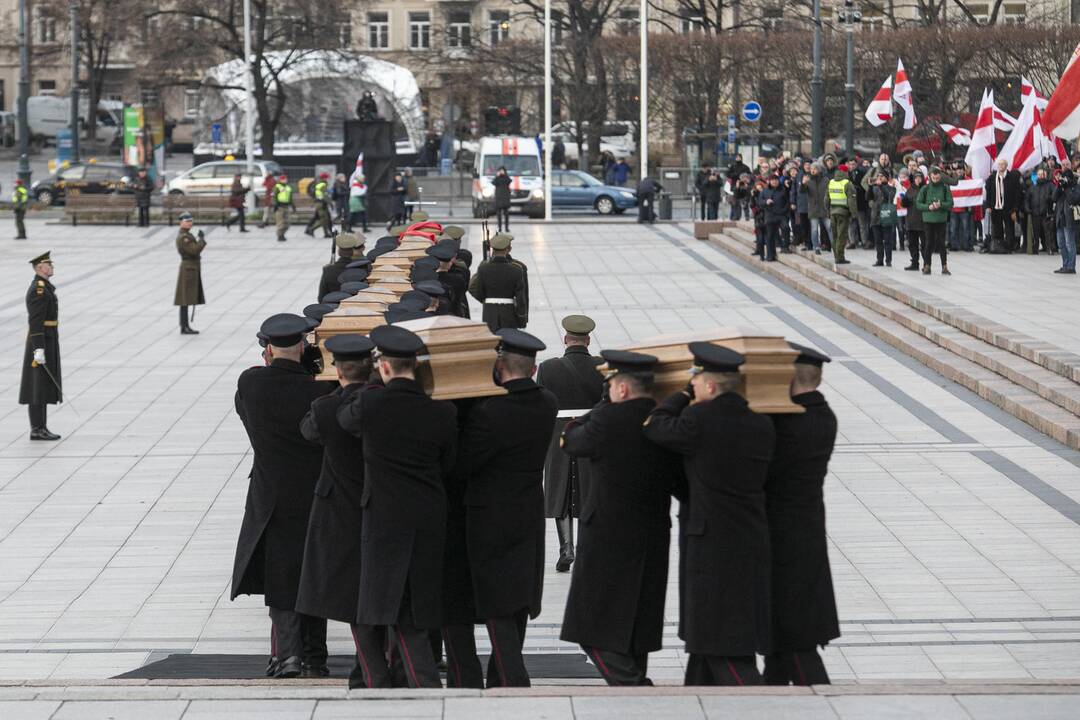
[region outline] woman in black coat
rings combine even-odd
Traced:
[[[406,208],[405,203],[407,192],[407,185],[404,181],[400,173],[395,173],[391,186],[392,206],[392,215],[391,226],[401,224],[406,221]]]
[[[718,212],[722,191],[722,182],[719,174],[715,171],[711,171],[704,181],[703,186],[703,195],[706,208],[706,217],[709,221],[718,219]]]
[[[511,205],[511,197],[510,186],[512,181],[505,167],[499,167],[492,181],[494,188],[494,204],[497,221],[497,230],[509,232],[509,212]]]

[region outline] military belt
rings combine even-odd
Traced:
[[[484,300],[484,304],[503,305],[512,305],[516,302],[511,298],[488,298]]]
[[[43,322],[44,327],[58,327],[58,321],[56,320],[48,320]]]

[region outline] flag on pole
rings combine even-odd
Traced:
[[[971,144],[972,134],[969,130],[945,123],[940,123],[940,127],[946,134],[949,140],[954,144],[963,146],[967,146]]]
[[[976,207],[982,204],[984,191],[984,180],[978,178],[960,179],[951,189],[954,207]]]
[[[1034,103],[1028,103],[1024,107],[1011,134],[1001,149],[999,156],[1009,161],[1009,168],[1024,173],[1036,167],[1044,158],[1049,141],[1043,128],[1041,120],[1041,114]]]
[[[887,122],[892,118],[892,76],[890,75],[879,89],[866,110],[865,117],[872,127],[878,127]]]
[[[893,92],[893,100],[903,109],[905,113],[903,129],[912,129],[915,125],[917,121],[913,104],[913,94],[912,87],[902,63],[902,60],[898,58],[895,86]]]
[[[1025,77],[1021,77],[1021,84],[1022,105],[1031,102],[1035,102],[1037,109],[1044,112],[1048,104],[1048,99],[1042,95],[1035,89],[1033,84]]]
[[[355,168],[349,179],[350,186],[356,180],[364,177],[364,153],[360,152],[357,158]]]
[[[993,90],[984,90],[979,112],[969,147],[965,157],[966,164],[972,168],[972,178],[983,180],[989,176],[993,168],[993,163],[996,157],[996,141],[993,115],[994,111]]]
[[[1080,54],[1080,45],[1078,45],[1049,100],[1044,115],[1044,125],[1048,132],[1060,138],[1073,139],[1080,135],[1080,63],[1076,62]]]
[[[993,110],[994,127],[999,130],[1010,132],[1015,128],[1018,119],[1010,115],[994,105]]]

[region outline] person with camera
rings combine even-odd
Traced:
[[[718,216],[723,186],[719,173],[715,170],[710,170],[704,181],[702,188],[707,220],[717,220]]]
[[[174,305],[179,306],[180,334],[199,334],[189,325],[189,307],[205,304],[205,298],[201,281],[201,254],[206,245],[204,234],[201,230],[192,235],[193,219],[191,213],[185,212],[179,216],[180,228],[176,241],[176,247],[181,259],[178,278],[174,298]]]
[[[1059,174],[1054,196],[1055,227],[1057,243],[1062,259],[1062,267],[1054,271],[1057,274],[1076,274],[1076,240],[1078,220],[1080,216],[1080,186],[1068,160],[1062,162],[1063,168]]]

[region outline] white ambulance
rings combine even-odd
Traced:
[[[473,216],[477,218],[488,217],[494,213],[494,186],[491,181],[500,167],[504,167],[511,179],[511,207],[520,209],[531,218],[540,218],[544,217],[544,187],[540,147],[536,138],[500,136],[481,138],[474,159],[472,193]]]

